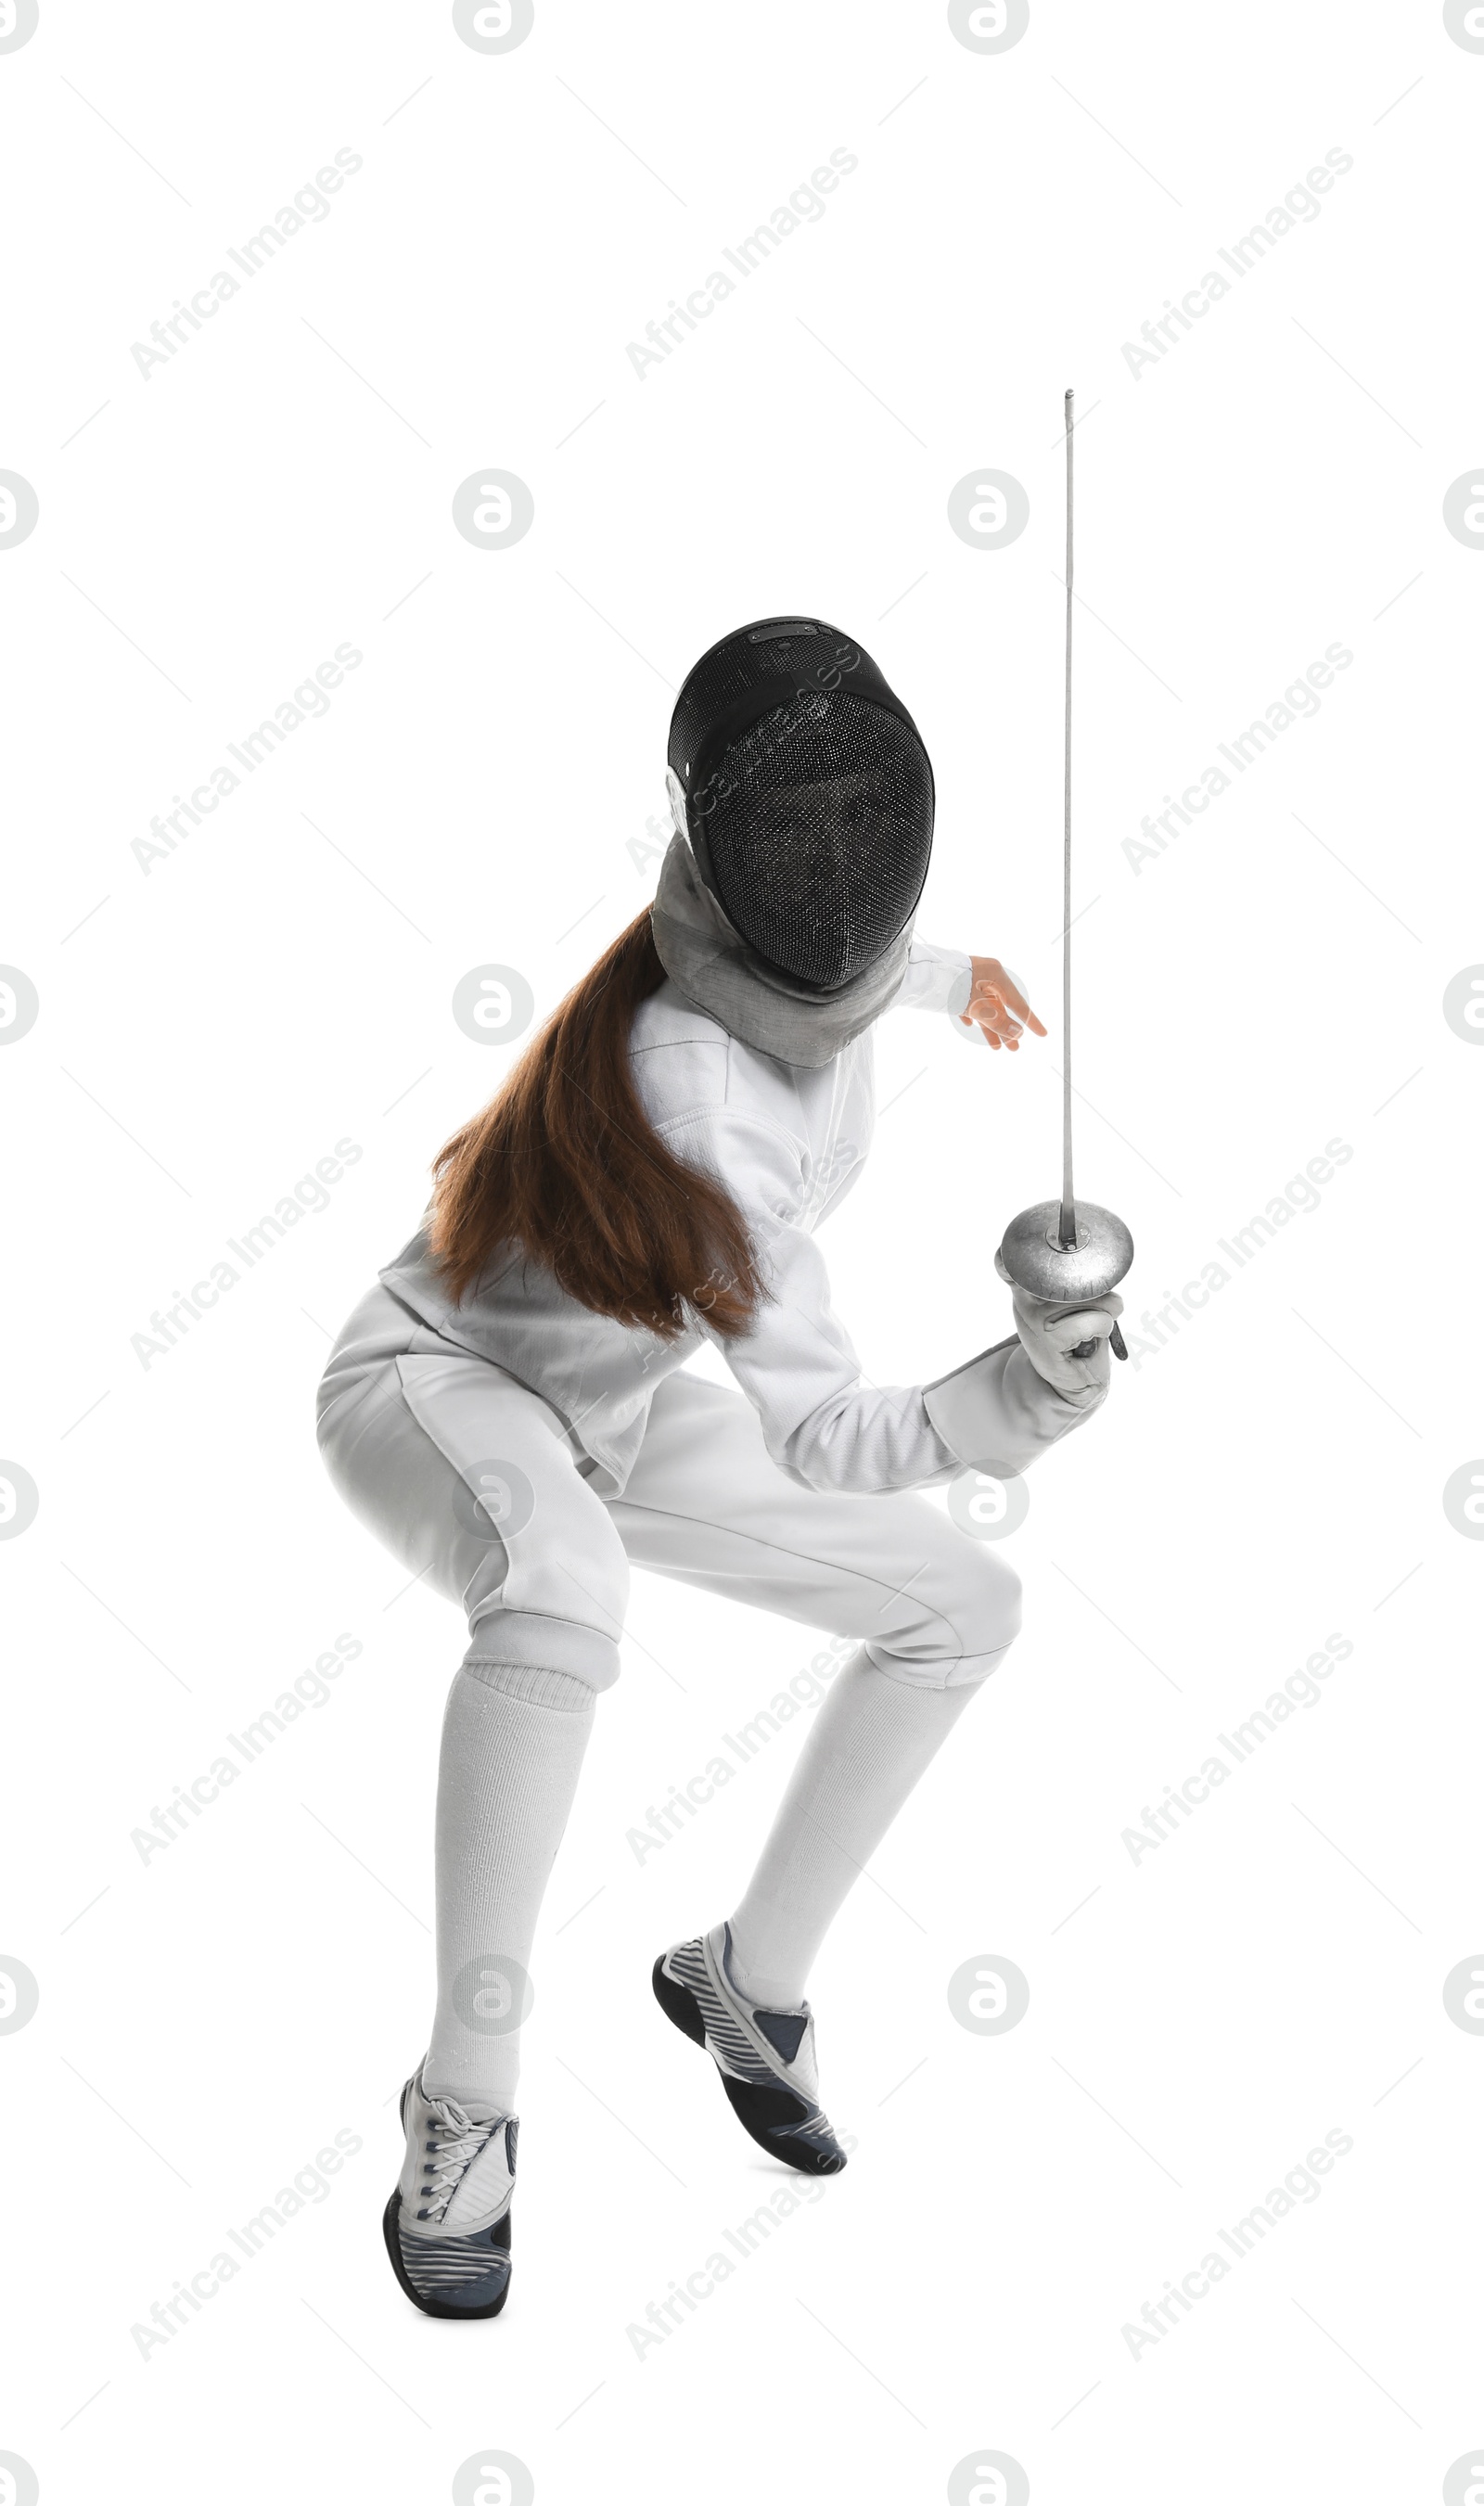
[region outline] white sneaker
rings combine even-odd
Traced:
[[[674,2025],[711,2054],[734,2112],[754,2140],[791,2167],[815,2175],[833,2174],[846,2166],[846,2156],[818,2103],[814,2019],[807,2001],[791,2012],[754,2007],[738,1994],[729,1973],[730,1930],[724,1923],[708,1934],[674,1946],[657,1960],[651,1977],[657,2000]]]
[[[383,2215],[383,2238],[395,2275],[408,2298],[427,2315],[450,2319],[483,2319],[498,2314],[506,2301],[511,2270],[511,2204],[515,2175],[518,2119],[423,2094],[421,2065],[403,2090],[400,2111],[408,2140],[401,2175]]]

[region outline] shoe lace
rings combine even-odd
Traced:
[[[424,2206],[416,2212],[418,2219],[442,2222],[450,2202],[469,2166],[478,2158],[502,2123],[503,2117],[482,2122],[471,2118],[462,2106],[451,2098],[429,2099],[429,2136],[423,2144],[428,2155],[422,2166]]]

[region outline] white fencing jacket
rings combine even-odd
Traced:
[[[869,1028],[820,1069],[805,1069],[751,1049],[691,1004],[668,979],[634,1014],[631,1046],[636,1090],[654,1128],[680,1160],[715,1173],[735,1199],[750,1231],[768,1292],[743,1337],[723,1340],[698,1318],[672,1342],[588,1310],[513,1244],[457,1307],[445,1291],[422,1227],[380,1277],[395,1299],[443,1338],[487,1359],[544,1399],[562,1420],[583,1472],[600,1497],[621,1494],[641,1442],[656,1385],[709,1338],[759,1416],[770,1455],[792,1482],[814,1488],[865,1493],[942,1483],[966,1464],[1022,1468],[1102,1404],[1102,1390],[1068,1398],[1044,1382],[1017,1340],[995,1346],[937,1383],[905,1388],[868,1385],[849,1335],[831,1307],[828,1278],[814,1231],[851,1187],[868,1152],[874,1124],[874,1061]],[[967,955],[915,941],[896,1005],[947,1012],[954,984],[969,975]]]

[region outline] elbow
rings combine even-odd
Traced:
[[[777,1466],[796,1486],[816,1492],[833,1493],[851,1485],[849,1474],[850,1442],[830,1433],[815,1412],[781,1436],[766,1435],[768,1450]]]
[[[791,1438],[773,1452],[773,1458],[784,1476],[796,1486],[814,1492],[837,1493],[846,1484],[830,1459],[816,1445],[804,1443],[796,1438]]]
[[[881,1493],[898,1484],[868,1465],[860,1438],[839,1422],[822,1422],[812,1416],[776,1444],[770,1443],[772,1457],[783,1473],[797,1486],[818,1493]]]

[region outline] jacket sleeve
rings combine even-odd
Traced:
[[[901,985],[889,1006],[917,1008],[942,1013],[948,1011],[956,985],[961,986],[963,1000],[967,1000],[971,974],[970,954],[915,939],[911,944],[907,968]]]
[[[991,1349],[932,1386],[878,1386],[865,1378],[848,1333],[832,1309],[827,1272],[815,1240],[795,1221],[809,1183],[798,1143],[764,1120],[728,1107],[664,1127],[676,1154],[722,1176],[749,1226],[766,1286],[749,1331],[732,1340],[707,1332],[760,1419],[768,1450],[778,1467],[796,1484],[816,1489],[862,1493],[939,1484],[967,1463],[1020,1470],[1099,1406],[1103,1392],[1068,1399],[1044,1382],[1015,1339]]]

